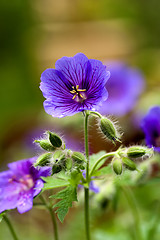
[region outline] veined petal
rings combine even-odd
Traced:
[[[33,195],[32,191],[29,191],[29,192],[22,194],[21,195],[18,201],[17,209],[20,214],[21,212],[21,214],[30,210],[33,206]]]
[[[54,117],[59,117],[59,118],[67,116],[70,116],[78,112],[78,110],[79,104],[72,102],[72,101],[67,103],[64,101],[57,101],[59,102],[54,101],[54,102],[51,100],[45,100],[44,103],[44,108],[46,112]]]
[[[42,92],[44,97],[48,99],[61,98],[69,97],[70,99],[72,96],[73,95],[69,92],[72,90],[72,86],[73,86],[65,77],[62,73],[54,69],[47,69],[42,73],[41,77],[41,81],[40,88]]]
[[[60,71],[65,77],[72,85],[73,86],[79,85],[80,88],[82,88],[86,87],[86,83],[85,82],[89,79],[90,71],[90,63],[85,55],[81,53],[79,53],[74,56],[75,57],[63,57],[57,61],[55,65],[56,69]]]

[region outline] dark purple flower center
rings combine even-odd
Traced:
[[[73,94],[73,95],[72,99],[76,101],[77,102],[82,102],[87,98],[85,93],[83,93],[87,90],[85,89],[79,89],[79,85],[76,85],[76,87],[72,86],[72,89],[74,89],[69,92]]]

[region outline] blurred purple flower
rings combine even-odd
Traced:
[[[145,135],[146,143],[149,147],[154,147],[155,151],[156,151],[160,152],[160,106],[153,106],[148,112],[143,119],[141,123],[141,126],[143,130]]]
[[[144,88],[145,82],[144,84],[144,79],[142,75],[139,70],[132,68],[128,67],[128,66],[121,62],[112,62],[106,64],[111,74],[109,81],[106,83],[106,87],[108,91],[108,97],[107,101],[104,102],[100,110],[100,113],[105,114],[111,114],[119,116],[125,115],[127,113],[134,107],[139,96],[142,92]]]
[[[100,193],[98,192],[100,191],[98,186],[95,185],[94,181],[90,181],[89,189],[94,192],[96,193]],[[85,179],[86,177],[86,171],[83,171],[82,174]],[[77,186],[81,188],[84,186],[80,184]]]
[[[9,170],[0,173],[0,212],[2,212],[6,210],[11,209],[17,208],[17,209],[19,213],[23,213],[31,209],[33,205],[33,198],[40,193],[40,192],[43,187],[43,180],[40,178],[43,176],[47,177],[46,176],[50,175],[50,169],[49,167],[45,167],[38,169],[36,169],[32,164],[36,161],[37,157],[33,157],[33,158],[23,160],[15,162],[8,164]]]
[[[106,67],[100,61],[92,59],[88,59],[84,54],[79,53],[72,57],[63,57],[57,61],[55,65],[55,69],[47,69],[42,73],[41,77],[41,81],[40,88],[43,94],[46,99],[44,102],[44,107],[46,112],[54,117],[62,117],[69,116],[81,111],[88,110],[97,110],[104,100],[105,101],[107,99],[108,95],[105,85],[110,76],[110,72],[106,71]]]

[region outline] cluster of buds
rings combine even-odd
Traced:
[[[48,139],[35,140],[36,143],[39,143],[40,147],[47,152],[39,156],[35,164],[34,165],[35,167],[40,166],[38,167],[46,166],[50,166],[52,169],[52,175],[58,173],[62,170],[69,171],[71,172],[76,170],[77,171],[84,170],[86,166],[84,166],[86,161],[85,157],[82,153],[78,152],[72,152],[71,150],[65,149],[65,145],[61,138],[56,134],[48,131],[47,133],[48,135]]]
[[[123,167],[124,167],[132,171],[137,170],[138,172],[138,170],[136,162],[137,160],[141,160],[145,158],[145,159],[151,157],[153,154],[153,149],[148,148],[143,146],[134,146],[127,148],[123,149],[119,149],[117,152],[117,155],[113,158],[112,162],[113,170],[117,175],[121,175],[123,171]]]

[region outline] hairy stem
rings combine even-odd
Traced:
[[[40,198],[42,202],[46,207],[50,214],[52,221],[54,233],[54,240],[58,240],[59,239],[58,236],[58,230],[56,218],[51,205],[46,202],[46,201],[42,196],[41,194]]]
[[[90,115],[91,114],[98,116],[100,118],[102,118],[102,115],[100,113],[92,111],[90,111]]]
[[[111,156],[113,156],[117,154],[117,152],[111,152],[109,153],[108,153],[102,156],[93,166],[90,172],[90,175],[91,177],[94,171],[98,165],[102,160]]]
[[[87,162],[86,167],[86,182],[89,184],[89,155],[88,137],[88,120],[89,114],[86,110],[85,115],[85,127],[84,125],[85,131],[85,150]],[[86,235],[86,239],[89,240],[90,240],[90,235],[89,218],[89,188],[86,187],[84,188],[85,194],[84,193],[85,199],[85,221]]]
[[[11,222],[8,217],[4,214],[3,218],[7,224],[10,231],[14,240],[18,240],[18,238],[11,223]]]

